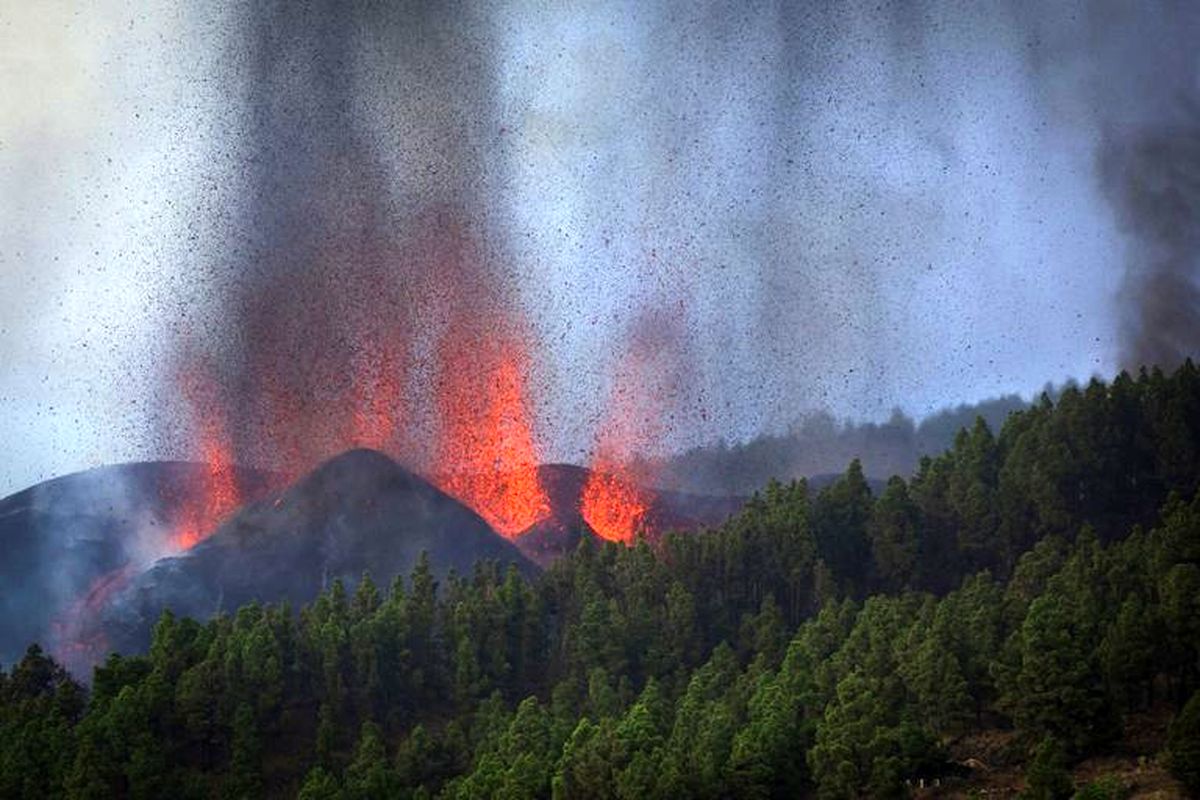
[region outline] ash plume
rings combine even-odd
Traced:
[[[1121,220],[1136,242],[1123,283],[1128,299],[1123,322],[1122,365],[1129,369],[1153,365],[1170,368],[1200,353],[1200,113],[1192,112],[1192,122],[1154,129],[1130,140],[1110,144],[1102,157],[1102,174]]]
[[[1200,32],[1200,6],[1178,0],[1131,4],[1107,0],[1070,7],[1061,12],[1031,7],[1018,12],[1018,19],[1028,33],[1030,69],[1038,80],[1039,97],[1062,117],[1075,117],[1091,128],[1098,182],[1126,239],[1117,297],[1118,365],[1131,370],[1153,365],[1170,368],[1200,352],[1200,58],[1194,44]]]
[[[437,376],[430,363],[433,344],[465,309],[493,330],[507,325],[503,280],[492,269],[497,236],[483,203],[485,139],[491,129],[490,76],[484,19],[467,3],[391,3],[313,1],[251,4],[224,56],[243,116],[234,124],[235,158],[241,171],[234,207],[225,213],[224,239],[202,275],[198,320],[181,332],[178,362],[168,380],[192,370],[196,357],[205,361],[219,387],[213,408],[191,408],[194,417],[228,413],[235,460],[294,472],[353,444],[397,450],[412,458],[428,457],[431,410],[414,403]],[[421,441],[400,441],[399,418]],[[170,437],[180,432],[178,415],[168,421]]]
[[[0,435],[17,450],[0,471],[6,489],[115,458],[197,458],[198,430],[226,430],[234,461],[293,473],[351,444],[380,448],[426,474],[436,468],[447,404],[434,396],[460,372],[482,376],[461,390],[467,396],[512,362],[529,364],[529,404],[542,461],[586,462],[627,332],[640,316],[680,311],[696,392],[668,431],[672,449],[785,435],[809,414],[883,423],[895,407],[917,419],[949,405],[1038,390],[1042,385],[1196,352],[1195,143],[1200,5],[1182,0],[975,4],[935,0],[604,2],[583,4],[226,0],[212,4],[150,3],[143,19],[113,21],[99,6],[68,15],[19,14],[0,42],[42,72],[10,75],[20,113],[0,121],[0,190],[7,200],[0,238],[5,324],[0,325]],[[209,409],[191,409],[178,375],[210,374],[221,424],[201,424]],[[480,355],[468,343],[495,330],[502,345]]]
[[[537,373],[540,433],[559,459],[585,456],[596,433],[562,421],[603,416],[604,368],[622,348],[622,331],[638,317],[678,307],[695,355],[688,375],[706,401],[669,421],[673,447],[784,431],[808,410],[853,408],[865,416],[889,414],[899,399],[927,393],[930,373],[1026,369],[1030,348],[1014,347],[1004,319],[1018,313],[1040,320],[1073,301],[1008,279],[1074,246],[1061,237],[1099,219],[1108,201],[1126,235],[1130,252],[1092,265],[1120,294],[1111,300],[1121,363],[1170,362],[1188,353],[1195,319],[1194,148],[1180,100],[1194,95],[1195,60],[1185,42],[1199,28],[1196,12],[1172,1],[1137,7],[1107,2],[1001,9],[924,0],[899,6],[768,3],[743,10],[717,2],[650,4],[579,52],[575,82],[557,89],[576,104],[541,109],[545,83],[524,87],[515,72],[544,57],[511,31],[539,28],[523,5],[333,3],[254,5],[224,56],[245,113],[233,128],[242,172],[222,251],[207,270],[200,347],[215,362],[238,460],[278,469],[311,464],[350,444],[379,447],[423,470],[438,468],[447,372],[487,372],[495,359],[445,339],[479,340],[500,329]],[[507,249],[521,229],[508,194],[525,163],[538,180],[563,179],[551,217],[581,209],[564,227],[586,244],[583,254]],[[1026,326],[1042,369],[1052,369],[1062,331]],[[1055,203],[1071,213],[1040,245],[1024,233],[1057,213]],[[528,328],[518,313],[522,293],[543,307]],[[973,174],[988,196],[952,187]],[[528,357],[530,340],[556,364]],[[602,314],[611,319],[599,329],[578,322]],[[1066,177],[1075,182],[1066,193],[1046,189]],[[1137,45],[1142,37],[1169,44],[1152,50]],[[662,441],[638,441],[635,450],[654,450]]]

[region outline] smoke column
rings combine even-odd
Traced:
[[[1090,39],[1098,72],[1094,79],[1099,100],[1101,140],[1097,160],[1101,182],[1114,207],[1118,223],[1128,235],[1125,270],[1121,290],[1121,366],[1134,370],[1146,364],[1172,368],[1188,357],[1200,357],[1200,58],[1193,43],[1200,28],[1200,8],[1193,3],[1165,2],[1135,7],[1113,2],[1094,7]]]
[[[1120,365],[1171,364],[1194,350],[1196,212],[1195,57],[1185,43],[1199,27],[1195,11],[1173,2],[1133,9],[1117,2],[1012,11],[927,0],[893,6],[811,3],[610,5],[565,13],[562,31],[520,2],[475,11],[459,4],[307,3],[253,7],[225,56],[244,95],[243,176],[226,249],[214,262],[204,304],[218,298],[201,340],[217,347],[240,459],[277,467],[307,465],[351,442],[388,449],[427,471],[451,468],[455,455],[439,442],[449,419],[489,418],[446,399],[448,375],[484,373],[473,385],[454,384],[463,396],[485,395],[508,354],[471,356],[494,327],[532,376],[533,447],[543,456],[587,461],[613,415],[605,390],[631,327],[664,312],[680,318],[690,349],[682,382],[699,388],[649,438],[624,444],[630,455],[782,429],[806,408],[829,406],[880,416],[902,396],[927,394],[930,375],[1013,369],[1032,350],[1044,361],[1041,382],[1054,378],[1053,348],[1064,332],[1038,323],[1090,291],[1088,268],[1108,270]],[[568,253],[526,233],[528,209],[550,196],[561,236],[582,239]],[[525,87],[531,67],[575,64],[574,99],[551,112],[540,105],[564,92],[550,73]],[[1108,241],[1079,235],[1079,223],[1103,219],[1106,201],[1117,232]],[[1033,340],[1014,348],[1011,321],[1018,317]],[[1049,274],[1037,285],[1039,268],[1071,273],[1077,288]],[[1143,38],[1178,45],[1147,50]],[[1108,247],[1107,264],[1088,251]]]

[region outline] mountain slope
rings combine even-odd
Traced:
[[[539,479],[550,501],[551,514],[516,538],[514,542],[527,557],[543,566],[574,550],[583,536],[595,537],[580,514],[580,499],[591,472],[587,468],[566,464],[550,464],[539,467]],[[644,489],[645,494],[652,498],[645,520],[647,532],[652,538],[671,530],[690,530],[721,524],[744,504],[746,498],[723,496],[703,496],[667,490]]]
[[[148,563],[170,551],[176,524],[189,507],[195,506],[208,469],[204,464],[185,462],[144,462],[101,467],[49,480],[0,500],[0,631],[0,662],[12,663],[32,640],[52,643],[52,625],[77,603],[101,586],[104,578],[134,563]],[[260,496],[274,478],[268,474],[240,468],[235,477],[244,497]]]
[[[476,561],[487,559],[514,565],[528,575],[536,569],[513,545],[496,533],[471,510],[378,452],[356,449],[333,458],[290,487],[242,509],[222,525],[211,537],[184,554],[162,560],[120,589],[85,628],[85,639],[101,633],[109,646],[130,651],[145,648],[152,625],[163,609],[202,619],[251,601],[305,603],[336,577],[352,584],[368,571],[376,582],[388,583],[397,575],[407,576],[424,550],[436,574],[470,573]]]

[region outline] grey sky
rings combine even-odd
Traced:
[[[1196,60],[1178,52],[1199,33],[1196,16],[1173,3],[1143,4],[1141,29],[1114,3],[1066,4],[1035,13],[1000,8],[963,12],[959,3],[496,3],[485,28],[493,81],[483,203],[503,230],[521,303],[537,334],[538,437],[546,459],[578,459],[590,445],[625,338],[641,319],[682,318],[680,356],[692,367],[692,384],[661,448],[782,429],[806,410],[821,408],[856,418],[884,418],[896,406],[918,416],[941,406],[1115,370],[1121,354],[1120,291],[1131,248],[1096,174],[1102,139],[1122,118],[1156,124],[1161,111],[1120,99],[1165,94],[1156,71],[1171,69],[1171,91],[1196,91]],[[68,3],[2,1],[0,9],[0,318],[0,495],[48,476],[107,462],[189,454],[160,451],[150,429],[172,391],[154,380],[166,347],[206,312],[206,263],[236,228],[245,134],[231,81],[243,17],[236,5],[100,2],[81,12]],[[411,185],[423,153],[438,149],[407,134],[405,117],[424,108],[394,85],[385,65],[404,56],[363,47],[357,88],[395,184]],[[1146,35],[1159,36],[1160,51],[1143,50]]]

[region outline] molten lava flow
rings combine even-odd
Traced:
[[[442,346],[443,379],[438,392],[443,424],[438,484],[445,491],[472,508],[503,536],[514,538],[550,514],[550,503],[538,476],[538,461],[526,397],[522,351],[515,343],[461,336],[461,331],[452,331]]]
[[[200,455],[204,470],[197,483],[184,499],[171,540],[172,547],[178,550],[188,550],[211,535],[220,522],[241,504],[242,498],[237,482],[231,445],[224,425],[223,408],[216,401],[216,393],[203,370],[196,369],[185,373],[183,381],[184,393],[198,426]]]
[[[127,585],[136,572],[134,565],[128,564],[100,576],[94,581],[84,595],[75,601],[50,624],[53,636],[51,651],[56,660],[77,674],[84,674],[88,668],[102,658],[109,648],[109,644],[98,622],[111,597]]]
[[[592,471],[583,489],[580,508],[584,521],[600,537],[612,541],[630,544],[644,528],[651,498],[647,492],[624,480],[617,475],[609,472]]]

